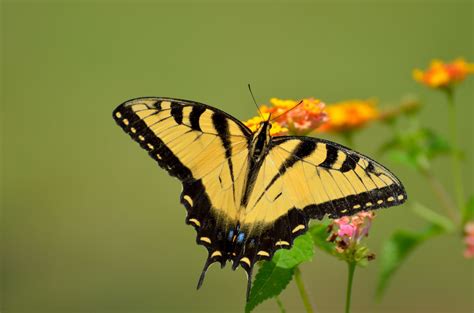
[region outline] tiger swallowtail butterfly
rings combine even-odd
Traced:
[[[247,297],[250,291],[253,265],[260,260],[270,260],[277,249],[290,249],[295,238],[307,231],[310,219],[322,219],[325,215],[335,218],[359,212],[398,205],[404,202],[407,196],[402,184],[388,169],[366,156],[333,142],[317,138],[298,136],[270,136],[271,121],[264,121],[254,133],[236,118],[211,106],[191,101],[169,98],[148,97],[130,100],[118,106],[113,113],[114,120],[163,168],[182,182],[183,188],[180,199],[187,211],[186,222],[194,227],[197,233],[196,243],[207,247],[208,253],[198,284],[199,289],[209,265],[218,262],[223,266],[230,260],[234,270],[240,265],[248,274]]]

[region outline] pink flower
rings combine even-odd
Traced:
[[[346,216],[342,217],[333,221],[330,228],[334,231],[329,240],[337,244],[336,248],[338,252],[342,253],[349,249],[355,248],[360,242],[364,237],[368,236],[374,214],[373,212],[360,212],[350,217]]]
[[[464,257],[467,258],[474,258],[474,222],[469,222],[465,224],[464,232],[465,236],[464,241],[467,246],[466,245],[466,249],[464,252]]]
[[[339,225],[338,236],[341,237],[341,238],[346,236],[350,238],[353,236],[356,231],[356,229],[353,225],[347,224],[341,224],[343,225]]]

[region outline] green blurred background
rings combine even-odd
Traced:
[[[473,1],[438,1],[277,3],[172,3],[89,1],[44,2],[4,1],[2,5],[2,97],[1,104],[2,152],[1,195],[2,223],[1,312],[242,312],[246,279],[243,270],[210,268],[203,289],[196,292],[195,286],[206,256],[205,249],[196,245],[194,229],[184,224],[185,210],[179,203],[180,184],[165,173],[112,122],[111,111],[120,103],[132,97],[157,95],[190,99],[214,105],[241,119],[246,119],[256,114],[246,84],[251,82],[258,101],[263,103],[271,97],[296,98],[313,96],[330,103],[346,99],[377,97],[383,105],[396,102],[405,94],[417,94],[425,105],[421,121],[447,136],[446,104],[441,94],[418,85],[410,78],[413,67],[426,67],[433,57],[449,59],[461,56],[474,61]],[[460,237],[452,235],[432,240],[415,252],[394,279],[384,300],[378,305],[373,302],[378,266],[376,261],[356,273],[353,302],[354,312],[473,312],[474,266],[462,257],[464,247]],[[312,263],[304,264],[302,271],[318,312],[341,312],[344,304],[346,265],[319,252]],[[471,76],[458,90],[459,126],[467,156],[464,166],[466,191],[473,192],[473,125],[474,80]],[[424,224],[405,205],[379,213],[368,243],[376,253],[396,228],[415,229]],[[418,200],[437,211],[439,207],[425,182],[412,170],[381,158],[405,182],[411,201]],[[365,130],[356,138],[357,149],[371,156],[389,134],[385,127],[376,125]],[[290,312],[304,311],[295,287],[292,283],[281,297]],[[435,162],[435,172],[450,187],[449,160]],[[257,308],[259,312],[273,312],[278,309],[272,300]]]

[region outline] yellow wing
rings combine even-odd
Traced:
[[[166,98],[139,98],[122,103],[113,113],[115,121],[156,160],[160,166],[183,182],[181,201],[188,210],[187,223],[193,225],[198,232],[197,242],[210,247],[217,238],[216,225],[225,225],[237,219],[241,194],[243,187],[248,155],[248,142],[251,132],[239,121],[219,110],[206,105],[190,101]]]
[[[272,256],[274,249],[291,247],[293,239],[307,230],[309,218],[322,219],[327,213],[332,219],[364,210],[370,210],[402,204],[407,197],[402,183],[387,169],[370,158],[330,141],[308,137],[274,137],[270,149],[260,170],[244,216],[241,220],[243,224],[261,225],[262,233],[274,236],[274,247],[266,246],[268,254]]]

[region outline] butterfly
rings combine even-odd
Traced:
[[[352,215],[357,212],[399,205],[407,199],[406,191],[399,179],[386,168],[368,157],[336,143],[318,138],[299,136],[270,136],[270,130],[272,126],[270,119],[262,122],[254,133],[236,118],[212,106],[192,101],[160,97],[146,97],[129,100],[118,106],[112,113],[116,123],[138,143],[163,168],[182,182],[183,188],[180,199],[187,211],[186,223],[193,226],[197,232],[196,243],[207,247],[208,255],[198,282],[198,289],[202,284],[208,267],[217,261],[223,268],[227,261],[232,261],[232,270],[240,266],[248,273],[247,300],[250,290],[254,265],[261,260],[270,260],[277,249],[290,249],[295,238],[306,232],[310,219],[321,219],[326,215],[331,218]]]

